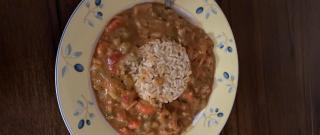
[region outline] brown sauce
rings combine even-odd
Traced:
[[[133,7],[117,15],[107,25],[99,41],[92,59],[91,70],[91,79],[93,88],[96,95],[99,106],[107,121],[122,135],[140,135],[144,134],[151,135],[171,135],[180,134],[188,128],[191,124],[193,119],[198,112],[205,108],[212,90],[215,65],[213,50],[213,42],[203,30],[191,24],[173,10],[165,8],[163,4],[149,3],[145,3]],[[188,83],[188,87],[180,97],[172,102],[165,104],[161,107],[156,107],[141,99],[136,93],[133,80],[128,73],[128,69],[123,63],[126,61],[139,61],[135,55],[136,50],[142,45],[148,42],[156,39],[173,41],[178,43],[185,47],[190,60],[192,73],[190,82]]]

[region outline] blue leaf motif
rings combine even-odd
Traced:
[[[67,57],[68,56],[71,54],[72,50],[72,48],[70,44],[68,44],[65,48],[64,53]]]
[[[198,14],[201,14],[204,10],[204,8],[202,7],[198,7],[196,10],[197,15]]]
[[[74,116],[78,116],[80,113],[81,112],[77,111],[73,113]]]
[[[228,92],[231,93],[233,89],[233,87],[229,87]]]
[[[63,78],[64,77],[68,70],[68,68],[65,64],[65,67],[64,65],[61,72]]]
[[[213,113],[214,113],[214,108],[210,108],[210,112]]]
[[[91,119],[95,117],[96,116],[92,113],[89,113],[89,118],[91,118]]]
[[[85,127],[86,125],[89,126],[93,123],[92,122],[91,120],[96,116],[91,112],[89,110],[89,105],[91,101],[87,100],[88,99],[84,96],[82,95],[81,94],[82,98],[78,100],[76,100],[77,106],[77,108],[73,114],[74,116],[79,117],[81,116],[82,117],[79,121],[77,125],[78,129],[81,129]]]
[[[79,105],[75,111],[74,114],[77,112],[79,113],[80,116],[83,112],[84,110],[84,107],[82,107]]]
[[[206,117],[206,113],[203,113],[203,116]]]
[[[74,52],[72,55],[72,57],[78,58],[79,57],[82,55],[82,52]]]
[[[230,80],[233,81],[235,80],[233,79],[235,79],[233,75],[231,75]]]
[[[88,126],[91,125],[91,121],[88,119],[87,118],[86,123]]]
[[[218,121],[216,120],[213,121],[215,122],[213,123],[218,124]]]
[[[81,119],[78,124],[78,129],[82,129],[84,127],[85,121],[82,119]]]
[[[89,100],[89,105],[94,105],[94,102],[90,101]]]
[[[83,101],[79,100],[77,102],[79,106],[80,104],[80,107],[84,107],[84,105]]]
[[[216,108],[215,111],[216,113],[219,112],[219,108]]]
[[[213,14],[217,14],[217,12],[212,6],[210,9]]]
[[[207,12],[205,16],[207,20],[210,16],[210,12]]]
[[[215,123],[216,125],[216,120],[212,119],[208,121],[208,127],[210,127],[214,125]]]
[[[219,46],[217,47],[221,49],[224,48],[224,44],[222,43],[220,43],[216,46]]]
[[[223,76],[226,78],[224,79],[229,79],[230,76],[229,73],[225,72],[224,71]]]
[[[88,25],[92,27],[94,27],[94,25],[92,21],[88,20]]]

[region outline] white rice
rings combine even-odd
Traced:
[[[137,64],[129,63],[130,67],[130,73],[132,76],[135,83],[135,88],[137,92],[141,98],[152,103],[167,103],[172,101],[178,98],[183,92],[187,87],[188,83],[190,79],[191,71],[190,62],[185,48],[180,45],[174,42],[156,40],[146,44],[142,46],[138,49],[138,56],[141,61]]]

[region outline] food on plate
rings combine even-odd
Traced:
[[[139,134],[156,135],[174,135],[183,133],[191,124],[195,115],[207,105],[212,89],[214,78],[215,64],[215,60],[213,52],[213,42],[205,32],[200,28],[194,25],[177,13],[174,9],[166,8],[163,4],[155,3],[143,3],[135,6],[115,16],[107,25],[99,40],[93,56],[90,70],[92,86],[96,95],[99,106],[107,121],[122,135],[135,135]]]

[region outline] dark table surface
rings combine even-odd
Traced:
[[[230,23],[236,39],[239,57],[240,69],[240,77],[237,98],[230,117],[221,135],[320,135],[320,9],[320,0],[218,0]],[[0,91],[0,135],[23,135],[27,134],[38,135],[59,135],[68,134],[58,110],[54,85],[54,74],[55,58],[59,40],[62,32],[69,17],[79,2],[79,0],[0,0]]]

